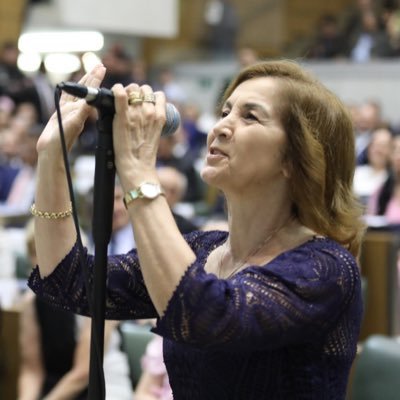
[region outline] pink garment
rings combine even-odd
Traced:
[[[157,335],[149,342],[146,351],[142,359],[142,370],[148,372],[153,375],[163,375],[163,381],[162,386],[152,388],[153,394],[160,400],[173,400],[172,390],[171,390],[167,373],[163,358],[163,340],[161,336]]]
[[[389,224],[400,224],[400,202],[396,199],[391,199],[388,204],[386,209],[385,216]]]
[[[400,224],[400,202],[395,198],[391,198],[388,203],[386,209],[384,216],[387,224]],[[379,194],[379,190],[372,195],[368,203],[367,212],[368,215],[376,215],[377,211],[377,203]]]

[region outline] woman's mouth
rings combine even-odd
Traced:
[[[221,150],[215,147],[211,147],[209,150],[207,157],[207,162],[210,163],[215,162],[224,158],[226,158],[229,156]]]

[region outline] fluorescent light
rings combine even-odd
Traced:
[[[44,62],[46,70],[50,73],[57,74],[69,74],[76,71],[80,69],[81,63],[79,57],[73,54],[63,53],[57,53],[53,54],[50,54],[45,57]]]
[[[102,49],[104,44],[104,37],[100,32],[92,31],[75,31],[71,32],[53,31],[27,32],[22,34],[19,39],[18,43],[19,51],[24,52],[49,53],[58,52],[75,52],[98,51]]]
[[[101,59],[94,53],[92,52],[88,52],[82,55],[82,63],[85,71],[87,72],[91,70],[97,65],[101,63]]]
[[[18,59],[17,64],[19,69],[25,72],[34,72],[38,70],[40,66],[40,64],[42,60],[39,54],[35,53],[20,53],[18,57]]]

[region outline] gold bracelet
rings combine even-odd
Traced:
[[[36,209],[35,203],[31,206],[30,210],[32,215],[36,217],[47,219],[62,219],[68,217],[72,215],[72,205],[70,205],[69,209],[64,211],[58,212],[53,212],[41,211]]]

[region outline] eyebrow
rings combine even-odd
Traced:
[[[262,105],[258,103],[252,102],[248,102],[244,104],[241,107],[247,110],[256,110],[260,112],[266,116],[266,117],[270,117],[271,115],[267,108],[266,108]],[[232,104],[228,101],[227,100],[223,106],[223,107],[227,107],[230,109],[232,108]]]

